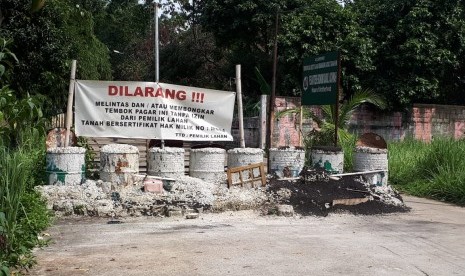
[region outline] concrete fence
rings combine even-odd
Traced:
[[[381,136],[388,141],[396,141],[411,138],[427,142],[431,141],[434,137],[448,137],[456,139],[465,138],[465,106],[442,105],[416,104],[402,112],[386,112],[375,109],[368,105],[361,106],[353,115],[349,123],[349,131],[358,135],[369,132],[375,133]],[[292,115],[287,115],[275,121],[272,136],[272,147],[287,146],[299,146],[301,142],[300,131],[300,116]],[[246,147],[259,147],[260,121],[258,117],[254,118],[247,118],[246,137]],[[279,111],[291,108],[300,107],[300,98],[290,97],[277,97],[275,103],[275,110]],[[312,121],[304,118],[302,126],[303,133],[307,132],[313,128]],[[233,124],[233,133],[236,142],[239,138],[238,133],[237,124]],[[311,108],[314,113],[321,116],[321,111],[318,106],[304,108]]]

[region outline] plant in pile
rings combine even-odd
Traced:
[[[343,102],[340,106],[337,118],[338,132],[338,145],[344,149],[344,160],[345,170],[350,170],[352,162],[352,154],[356,138],[348,131],[350,119],[359,106],[363,104],[371,104],[378,108],[383,109],[386,107],[386,102],[381,96],[369,90],[361,90],[354,93],[348,100]],[[321,115],[317,114],[312,110],[308,108],[294,108],[281,111],[277,113],[277,119],[286,115],[295,115],[299,116],[302,110],[302,118],[309,118],[318,125],[306,134],[302,133],[306,150],[316,146],[335,146],[336,105],[320,105]]]
[[[41,243],[37,235],[49,225],[51,216],[47,210],[45,203],[34,189],[34,186],[41,183],[45,165],[45,144],[44,123],[40,106],[41,102],[38,96],[32,97],[28,95],[24,98],[18,99],[8,85],[11,69],[17,61],[16,56],[8,50],[8,46],[12,41],[0,38],[0,275],[9,275],[11,268],[28,269],[34,262],[31,250]]]

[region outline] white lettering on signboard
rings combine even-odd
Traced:
[[[322,63],[313,64],[304,66],[303,69],[305,71],[309,71],[314,70],[327,68],[332,67],[337,67],[337,60],[333,60],[335,61],[320,62]]]
[[[309,81],[308,81],[310,86],[324,84],[332,83],[336,83],[337,81],[337,73],[335,72],[331,72],[329,73],[325,73],[314,75],[309,76]]]
[[[76,80],[75,128],[77,136],[100,137],[115,137],[130,138],[210,141],[232,141],[231,128],[235,98],[235,92],[230,92],[160,83],[146,82],[123,82]]]

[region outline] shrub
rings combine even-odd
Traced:
[[[423,143],[418,141],[408,140],[401,142],[389,143],[389,176],[390,182],[397,186],[401,190],[409,193],[413,195],[431,198],[445,201],[461,205],[465,205],[465,158],[465,140],[454,141],[454,140],[445,138],[436,139],[430,144]]]

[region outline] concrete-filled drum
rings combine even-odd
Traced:
[[[228,163],[227,161],[228,168],[239,167],[263,162],[263,155],[264,153],[262,149],[256,148],[235,148],[227,151],[228,155]]]
[[[183,148],[167,147],[163,148],[156,147],[149,149],[147,163],[148,161],[148,175],[164,177],[175,178],[184,175],[184,170],[185,166],[184,161],[185,152]]]
[[[202,179],[206,181],[217,181],[224,173],[225,158],[226,150],[219,148],[201,148],[197,149],[190,149],[189,168],[189,174],[190,176]]]
[[[139,173],[139,151],[137,147],[125,144],[109,144],[102,147],[100,151],[100,178],[102,181],[116,183],[114,184],[124,186],[132,184],[133,179],[133,175]]]
[[[372,174],[364,174],[370,184],[381,186],[382,185],[387,185],[388,181],[388,150],[384,148],[373,148],[369,147],[357,146],[354,152],[354,158],[353,167],[354,171],[358,172],[379,171]]]
[[[81,147],[56,147],[47,149],[46,154],[46,174],[47,184],[52,185],[81,185],[85,180],[85,157],[86,149]]]
[[[269,162],[270,164],[269,173],[274,174],[281,178],[291,178],[298,177],[305,164],[305,151],[300,148],[269,148]]]
[[[320,169],[324,169],[328,173],[332,174],[336,174],[343,173],[344,163],[344,153],[341,147],[322,146],[317,147],[313,147],[311,150],[311,163],[313,168]]]

